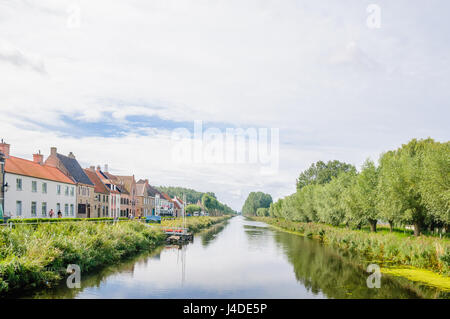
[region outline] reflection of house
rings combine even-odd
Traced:
[[[84,170],[87,175],[94,185],[94,208],[93,206],[91,217],[109,217],[109,200],[110,192],[108,188],[103,184],[95,169],[95,166],[91,166],[90,168]]]
[[[91,218],[91,210],[94,205],[94,185],[79,164],[72,152],[71,151],[67,157],[58,153],[56,147],[52,147],[50,155],[45,162],[46,165],[55,167],[62,171],[65,175],[70,177],[77,185],[76,192],[77,205],[76,210],[77,217],[87,218]]]
[[[154,215],[155,201],[154,193],[152,197],[152,192],[149,184],[147,179],[143,180],[139,180],[136,184],[136,216],[149,216]]]
[[[75,184],[70,177],[67,176],[57,168],[44,164],[43,155],[39,154],[33,154],[33,161],[26,160],[21,158],[10,156],[9,151],[10,144],[0,143],[0,150],[5,156],[5,183],[8,183],[8,189],[5,195],[5,214],[14,218],[48,218],[50,210],[54,211],[56,218],[58,211],[61,211],[63,217],[75,217],[75,207],[76,203],[75,188]]]

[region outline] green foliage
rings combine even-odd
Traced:
[[[262,192],[251,192],[248,196],[243,206],[242,210],[242,214],[245,215],[251,216],[255,216],[258,208],[269,208],[271,203],[272,203],[272,198],[270,194],[266,194]]]
[[[281,217],[291,221],[320,222],[337,226],[343,224],[359,229],[369,224],[372,231],[376,232],[378,221],[388,222],[392,232],[394,225],[413,225],[415,236],[426,230],[432,231],[436,226],[445,234],[450,223],[450,142],[440,143],[431,139],[419,140],[414,139],[397,150],[384,153],[380,158],[378,168],[370,159],[364,163],[359,174],[352,165],[334,161],[326,163],[319,161],[302,173],[297,181],[297,192],[269,205],[269,213],[270,217]],[[251,194],[244,205],[243,214],[256,215],[255,196]]]
[[[186,197],[186,202],[196,204],[197,202],[202,200],[202,197],[205,193],[201,192],[188,188],[179,187],[167,186],[160,186],[156,188],[158,189],[158,190],[167,194],[172,198],[176,196],[181,199],[183,199],[183,195],[187,196]],[[208,194],[213,197],[216,198],[215,194],[211,192],[206,193]]]
[[[21,290],[43,286],[55,283],[65,276],[65,270],[69,264],[76,264],[80,266],[82,272],[86,273],[96,268],[117,262],[140,251],[151,249],[163,241],[165,237],[163,233],[147,227],[143,223],[133,222],[124,222],[115,224],[105,223],[93,223],[84,221],[74,223],[44,223],[33,226],[18,223],[14,228],[0,227],[0,295],[16,290]]]
[[[187,214],[193,214],[194,212],[198,212],[202,211],[202,208],[200,206],[193,204],[189,204],[191,205],[187,205],[185,209]]]
[[[331,181],[332,178],[335,177],[344,172],[355,172],[356,170],[354,166],[350,164],[345,163],[335,160],[333,161],[329,161],[325,164],[323,161],[319,161],[311,165],[308,169],[301,173],[297,180],[297,189],[300,189],[308,185],[315,184],[325,184]]]
[[[371,261],[388,265],[407,265],[431,270],[446,275],[450,275],[450,265],[449,261],[450,245],[448,241],[433,237],[426,237],[416,238],[412,236],[402,237],[392,233],[383,234],[379,233],[370,233],[360,230],[352,230],[315,223],[306,223],[289,221],[285,219],[275,218],[259,218],[257,219],[278,227],[303,234],[304,236],[316,238],[325,243],[347,250],[351,250],[362,254]]]
[[[223,204],[216,199],[215,196],[210,195],[209,193],[205,193],[202,197],[202,205],[208,213],[212,216],[219,216],[223,214],[230,215],[235,214],[235,211],[225,204]]]
[[[264,217],[269,216],[269,208],[258,208],[256,212],[256,216]]]
[[[9,219],[8,222],[15,223],[48,223],[69,222],[76,222],[85,221],[89,222],[108,221],[113,221],[114,219],[115,218],[106,217],[102,217],[100,218],[15,218]],[[128,220],[128,218],[126,217],[120,217],[117,219],[122,220]]]

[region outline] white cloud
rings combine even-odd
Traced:
[[[422,2],[412,6],[410,1],[380,1],[382,29],[370,29],[366,27],[367,3],[352,0],[344,5],[337,1],[232,1],[217,0],[185,1],[68,1],[48,0],[44,1],[0,1],[0,110],[3,122],[0,126],[0,135],[12,143],[15,151],[23,155],[55,145],[67,151],[73,151],[86,163],[109,162],[112,168],[148,177],[157,184],[178,184],[216,193],[238,209],[248,192],[255,189],[271,192],[275,198],[295,190],[295,177],[314,160],[339,159],[359,165],[367,157],[397,146],[411,138],[431,136],[439,140],[448,140],[450,53],[446,30],[450,27],[445,12],[449,5],[444,1],[435,11]],[[164,153],[171,154],[160,130],[136,128],[138,132],[147,132],[148,136],[135,135],[133,131],[122,137],[96,137],[68,138],[44,128],[66,126],[60,119],[61,114],[101,126],[105,112],[112,114],[114,120],[122,123],[127,116],[158,116],[167,120],[187,122],[197,120],[231,124],[237,126],[280,127],[280,171],[278,176],[262,177],[256,168],[243,165],[204,165],[179,168],[165,160]],[[80,8],[80,28],[67,28],[68,8],[76,3]]]

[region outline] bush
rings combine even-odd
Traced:
[[[135,254],[140,251],[150,249],[163,242],[165,235],[161,232],[150,228],[141,223],[134,222],[113,224],[107,223],[92,223],[85,220],[75,223],[44,223],[32,226],[16,224],[14,228],[0,227],[0,296],[15,290],[20,290],[53,284],[62,279],[65,274],[65,270],[68,264],[78,264],[83,272],[88,272],[99,267],[120,261],[123,258]]]

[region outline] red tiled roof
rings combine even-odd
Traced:
[[[96,173],[97,172],[92,171],[89,169],[84,169],[85,172],[94,185],[94,192],[99,193],[105,194],[109,194],[109,190],[107,188],[102,182]]]
[[[71,184],[75,184],[72,179],[65,175],[58,169],[54,167],[46,165],[42,165],[31,161],[16,157],[11,156],[6,159],[5,166],[5,171],[9,173],[32,177],[54,181]]]

